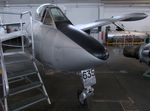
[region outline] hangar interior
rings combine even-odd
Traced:
[[[129,1],[125,0],[97,0],[89,1],[91,0],[86,1],[82,0],[77,1],[79,0],[72,1],[66,0],[60,1],[62,0],[56,0],[52,1],[46,0],[43,1],[39,0],[34,1],[30,0],[26,1],[21,0],[17,1],[13,0],[1,0],[0,4],[1,6],[1,10],[3,11],[7,11],[22,12],[28,10],[33,12],[34,14],[36,9],[40,4],[45,3],[53,3],[58,5],[65,12],[67,16],[73,23],[74,24],[82,24],[92,22],[99,19],[112,17],[113,16],[125,14],[133,12],[142,12],[148,14],[150,13],[149,4],[149,0],[140,1],[140,0]],[[148,17],[143,21],[133,22],[132,24],[128,23],[124,23],[125,27],[129,30],[131,30],[144,31],[149,32],[149,20],[150,18]],[[8,20],[6,19],[4,18],[4,20]]]
[[[39,73],[40,72],[48,94],[52,103],[50,106],[47,102],[41,102],[37,104],[31,106],[25,109],[20,109],[26,111],[89,111],[150,111],[150,105],[149,107],[150,99],[150,91],[149,87],[150,83],[150,78],[142,75],[149,69],[149,59],[150,55],[148,55],[148,60],[146,57],[146,62],[141,63],[136,59],[124,57],[122,52],[125,45],[121,45],[109,46],[104,42],[103,42],[106,48],[108,48],[109,54],[109,58],[106,62],[95,67],[95,74],[97,83],[94,87],[95,91],[93,96],[88,100],[86,107],[79,104],[77,96],[77,90],[83,88],[82,83],[79,76],[76,76],[75,72],[66,72],[54,71],[45,67],[38,62]],[[35,13],[38,6],[45,3],[50,3],[54,4],[59,7],[74,25],[82,24],[86,24],[101,19],[110,18],[115,16],[122,15],[130,13],[144,13],[148,15],[145,19],[137,21],[125,22],[119,22],[119,24],[123,24],[124,28],[129,31],[141,32],[146,33],[149,37],[150,31],[150,1],[148,0],[111,0],[0,0],[0,12],[12,12],[19,13],[27,11],[31,11],[33,15],[33,23],[34,21]],[[18,23],[18,16],[14,15],[0,14],[3,23]],[[110,24],[102,27],[101,31],[105,31],[107,26],[110,26],[112,30],[116,30],[116,26]],[[12,66],[12,70],[13,69],[20,67],[32,68],[33,67],[27,64],[23,64],[19,66]],[[0,102],[2,105],[3,97],[3,89],[1,86],[0,97],[1,97]],[[29,16],[25,16],[25,18],[23,18],[24,22],[29,22]],[[32,96],[38,92],[31,92],[25,96]],[[99,32],[96,32],[95,38],[99,40]],[[4,107],[0,107],[0,111],[7,111]],[[12,59],[16,60],[20,58],[19,56]],[[17,97],[13,100],[19,101]],[[19,109],[12,111],[20,111]],[[150,51],[147,52],[150,54]]]

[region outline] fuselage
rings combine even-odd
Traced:
[[[108,34],[107,38],[108,37],[109,39],[113,38],[117,38],[115,39],[120,38],[139,38],[143,39],[147,37],[147,34],[143,32],[127,31],[109,31]]]
[[[67,71],[70,70],[81,70],[89,68],[93,68],[96,65],[100,64],[106,60],[106,58],[107,60],[109,55],[107,51],[103,45],[99,42],[83,31],[75,28],[74,26],[66,17],[61,11],[58,7],[48,5],[41,7],[40,11],[43,11],[41,16],[42,18],[37,21],[34,25],[33,27],[35,44],[35,54],[37,59],[44,64],[50,67],[55,69]],[[45,17],[44,19],[43,21],[43,17]],[[48,15],[45,14],[50,14]],[[49,19],[50,21],[47,20]]]

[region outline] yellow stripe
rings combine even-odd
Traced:
[[[140,42],[128,43],[108,43],[107,41],[107,45],[137,45],[145,43],[144,42]]]

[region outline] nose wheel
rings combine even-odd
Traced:
[[[80,105],[84,107],[84,106],[88,106],[88,97],[92,96],[93,94],[94,96],[94,89],[91,87],[89,87],[85,89],[82,90],[84,91],[78,90],[77,94]]]
[[[94,96],[94,88],[91,87],[96,84],[96,80],[94,72],[94,69],[88,69],[86,70],[82,70],[80,74],[79,74],[81,78],[84,88],[81,92],[81,90],[78,90],[77,94],[79,102],[81,106],[87,106],[88,104],[88,97],[92,96],[93,94]]]
[[[84,107],[85,107],[89,104],[87,102],[87,98],[82,100],[81,99],[82,91],[80,90],[78,90],[77,93],[77,97],[81,106]]]

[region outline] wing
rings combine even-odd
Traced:
[[[120,16],[116,16],[109,19],[102,19],[92,23],[84,24],[80,25],[76,25],[75,27],[81,30],[85,30],[83,31],[98,27],[106,25],[119,21],[134,21],[141,20],[147,17],[148,15],[144,13],[131,13],[129,14],[128,14]]]

